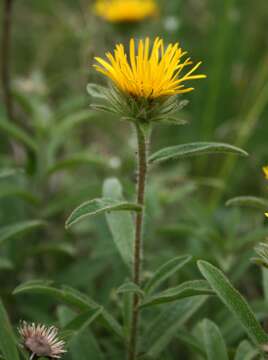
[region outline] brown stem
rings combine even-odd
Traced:
[[[4,101],[6,108],[7,114],[9,119],[13,119],[13,104],[11,92],[10,81],[10,60],[11,38],[12,20],[12,16],[13,0],[4,0],[3,19],[2,38],[1,45],[2,43],[1,50],[1,74],[3,90],[3,95]]]
[[[142,206],[141,212],[138,212],[136,216],[135,229],[134,259],[133,270],[133,279],[135,284],[139,286],[140,284],[142,261],[142,256],[143,246],[142,242],[143,234],[144,203],[147,172],[148,165],[147,162],[147,153],[148,145],[146,136],[139,126],[137,124],[136,128],[137,132],[138,146],[138,173],[137,196],[137,203]],[[132,320],[130,334],[128,353],[128,360],[135,360],[137,355],[138,325],[139,327],[139,305],[140,299],[138,295],[134,293],[133,299],[132,316]]]

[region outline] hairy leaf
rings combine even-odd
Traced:
[[[117,289],[117,293],[120,294],[129,293],[133,293],[137,294],[142,297],[144,296],[144,292],[140,289],[141,288],[134,283],[132,282],[128,282],[122,285]]]
[[[0,121],[0,129],[12,138],[20,142],[24,145],[31,150],[36,151],[37,149],[37,145],[33,139],[33,137],[27,134],[24,130],[13,123],[5,119],[1,118]]]
[[[192,143],[168,147],[160,150],[150,156],[149,161],[152,163],[157,163],[168,160],[174,159],[178,159],[195,156],[211,154],[224,153],[229,154],[234,154],[242,156],[248,156],[247,152],[235,146],[223,143],[203,142],[198,142]]]
[[[204,261],[198,261],[198,266],[201,272],[210,284],[211,286],[222,301],[233,314],[240,322],[250,337],[255,343],[259,344],[263,344],[268,341],[268,337],[260,325],[250,307],[246,301],[242,296],[232,285],[223,273],[218,269],[209,263]]]
[[[146,350],[146,354],[150,357],[155,358],[166,348],[179,329],[197,312],[199,308],[203,305],[207,298],[207,296],[198,296],[189,299],[185,299],[181,300],[174,304],[166,305],[165,309],[147,328],[143,337],[144,341],[143,345]]]
[[[241,196],[230,199],[226,202],[226,206],[233,206],[248,207],[252,207],[260,209],[264,211],[267,211],[268,209],[268,200],[263,198],[260,198],[252,196]]]
[[[254,347],[246,340],[243,340],[239,345],[235,354],[235,356],[234,360],[251,360],[255,359],[259,352],[256,348],[252,348]]]
[[[81,311],[85,311],[94,309],[98,309],[102,308],[101,306],[84,294],[70,287],[64,286],[58,288],[51,286],[51,282],[42,281],[33,281],[25,283],[19,286],[14,290],[13,294],[16,295],[26,293],[38,293],[46,295],[52,298],[62,302]],[[121,327],[115,319],[104,309],[100,312],[101,318],[105,326],[109,328],[121,337],[123,336]]]
[[[215,323],[207,319],[206,319],[202,321],[201,325],[203,336],[206,352],[207,356],[207,360],[227,360],[229,359],[226,345],[222,335],[219,328],[218,327]]]
[[[201,295],[213,295],[214,292],[209,285],[207,281],[199,280],[189,281],[185,282],[178,286],[167,290],[148,298],[145,298],[141,305],[142,308],[154,305],[167,303],[176,301],[185,298]]]
[[[91,200],[82,204],[73,211],[65,223],[67,229],[76,223],[87,217],[96,215],[107,212],[118,211],[141,211],[141,206],[134,203],[130,203],[116,200],[107,198],[101,198],[97,199]]]
[[[148,282],[145,287],[145,292],[149,294],[150,293],[151,293],[165,281],[169,278],[184,266],[192,260],[192,256],[187,255],[183,255],[183,256],[176,257],[163,264],[160,268],[156,270],[152,277]]]
[[[125,211],[124,212],[120,211],[121,212],[106,212],[105,216],[115,245],[119,252],[124,262],[128,266],[129,270],[132,266],[133,261],[134,241],[134,225],[132,217],[130,213]],[[114,178],[109,178],[104,182],[103,189],[103,196],[111,198],[118,202],[123,201],[122,186],[118,179]]]
[[[46,222],[39,220],[32,220],[30,221],[26,221],[6,226],[0,229],[0,245],[4,242],[18,235],[21,235],[27,232],[43,226],[45,226]]]

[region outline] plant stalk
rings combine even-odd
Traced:
[[[148,165],[147,157],[149,140],[145,134],[139,126],[140,125],[136,125],[137,136],[138,144],[138,170],[137,193],[137,203],[142,206],[142,210],[136,214],[135,229],[134,260],[133,267],[133,280],[136,285],[140,286],[141,276],[142,263],[143,245],[143,231],[144,209],[144,204],[146,184]],[[128,360],[136,360],[137,356],[138,329],[139,325],[139,307],[140,299],[138,294],[133,294],[132,314],[132,318],[128,348]]]
[[[12,97],[10,83],[10,61],[11,41],[12,19],[12,13],[14,0],[4,0],[3,19],[2,37],[1,46],[1,74],[3,90],[3,95],[4,101],[6,108],[7,114],[9,119],[13,119],[14,114]]]

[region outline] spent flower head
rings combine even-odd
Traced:
[[[201,64],[201,62],[194,64],[190,57],[186,56],[187,52],[183,51],[178,43],[165,45],[163,40],[158,37],[151,43],[149,38],[136,42],[131,38],[127,55],[123,44],[117,44],[113,54],[109,52],[106,53],[106,60],[99,57],[95,58],[97,64],[94,65],[97,71],[109,78],[112,82],[114,88],[108,99],[109,103],[111,109],[129,118],[137,118],[145,120],[152,120],[167,119],[185,104],[176,103],[176,95],[191,92],[194,88],[186,84],[190,81],[205,78],[207,75],[195,73]]]
[[[61,358],[66,351],[64,348],[65,342],[59,339],[58,334],[58,330],[55,326],[48,327],[44,325],[32,323],[30,324],[24,321],[23,321],[18,329],[21,336],[23,342],[23,346],[32,354],[39,357],[43,356],[46,357],[57,359]]]
[[[94,9],[95,13],[107,21],[114,23],[137,22],[146,19],[146,18],[156,16],[158,13],[158,8],[157,3],[153,0],[97,0],[95,4]]]

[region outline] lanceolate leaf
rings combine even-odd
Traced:
[[[135,293],[142,297],[144,296],[144,292],[140,289],[141,288],[134,283],[132,282],[128,282],[122,285],[117,289],[117,293],[121,294],[128,293]]]
[[[237,147],[227,144],[223,143],[205,142],[194,142],[196,143],[183,144],[181,145],[168,147],[160,150],[150,156],[149,161],[152,163],[156,163],[168,160],[174,159],[178,159],[195,156],[221,153],[234,154],[242,156],[248,156],[247,152]]]
[[[197,337],[193,335],[187,330],[180,330],[177,332],[177,336],[180,342],[184,343],[187,346],[192,350],[200,355],[204,358],[205,358],[205,353],[201,339],[197,339]]]
[[[88,94],[94,98],[106,99],[105,92],[106,94],[107,89],[104,87],[93,83],[89,83],[87,86],[87,90]]]
[[[198,266],[201,272],[210,284],[211,286],[222,301],[233,314],[240,322],[250,337],[255,343],[259,344],[263,344],[268,342],[268,337],[255,317],[250,307],[246,301],[242,296],[232,285],[222,272],[218,269],[209,263],[204,261],[198,261]]]
[[[73,306],[81,311],[85,311],[89,309],[94,309],[98,308],[98,304],[97,304],[83,294],[73,289],[64,287],[58,288],[51,286],[52,281],[40,280],[36,280],[34,281],[30,281],[20,285],[14,290],[13,294],[16,295],[27,293],[34,293],[46,295],[55,299],[63,302],[68,305]]]
[[[207,281],[199,280],[195,280],[193,281],[189,281],[182,284],[176,287],[167,290],[149,298],[145,298],[140,307],[146,307],[154,305],[167,303],[176,301],[180,299],[185,298],[201,295],[213,295],[214,292],[209,285]]]
[[[185,255],[183,256],[176,257],[163,264],[160,268],[156,270],[156,271],[152,277],[148,282],[145,287],[145,292],[147,293],[151,293],[165,281],[179,270],[185,265],[191,261],[193,256]]]
[[[2,118],[0,118],[0,129],[12,138],[19,141],[27,147],[32,150],[35,151],[37,150],[37,145],[33,139],[33,137],[28,135],[24,130],[13,123]]]
[[[268,200],[264,199],[265,198],[260,198],[252,196],[240,196],[231,199],[226,202],[226,206],[233,206],[248,207],[252,207],[260,209],[264,211],[267,211],[268,209]]]
[[[23,173],[24,170],[21,168],[4,168],[0,170],[0,180],[8,177],[16,175],[20,173]]]
[[[246,340],[243,340],[239,345],[236,352],[234,360],[251,360],[255,359],[259,352],[256,348],[252,348],[254,347]]]
[[[69,333],[73,335],[75,333],[82,331],[87,328],[90,324],[94,322],[94,320],[100,316],[104,308],[100,307],[99,308],[86,311],[78,315],[64,327],[63,332]]]
[[[4,356],[5,360],[19,360],[19,357],[18,352],[16,346],[16,342],[14,334],[5,309],[3,304],[1,300],[0,301],[0,347],[1,351]]]
[[[14,267],[14,265],[8,258],[0,257],[0,270],[12,270]]]
[[[130,213],[125,211],[124,212],[120,211],[121,212],[106,212],[106,218],[114,243],[120,254],[125,264],[131,269],[133,261],[134,241],[134,226],[133,219]],[[103,187],[103,196],[111,198],[115,201],[123,202],[122,186],[118,179],[114,178],[110,178],[105,181]]]
[[[86,311],[94,309],[103,309],[100,313],[100,317],[105,326],[115,332],[118,336],[123,337],[122,330],[121,326],[118,323],[109,313],[98,304],[94,301],[84,294],[70,287],[64,286],[58,288],[51,286],[51,282],[42,281],[33,281],[25,283],[19,286],[14,290],[13,294],[17,295],[25,293],[37,293],[46,295],[52,298],[62,302],[81,311]]]
[[[85,109],[87,110],[80,110],[70,114],[66,114],[68,115],[62,119],[56,121],[55,126],[53,130],[53,136],[51,140],[52,141],[48,143],[47,147],[47,151],[49,155],[49,157],[53,156],[53,155],[59,146],[66,141],[66,137],[67,137],[70,131],[77,127],[81,124],[90,120],[94,118],[94,114],[92,111]]]
[[[205,347],[207,356],[207,360],[228,360],[228,356],[227,349],[225,342],[221,333],[217,325],[211,321],[207,319],[204,319],[201,324],[204,342]]]
[[[0,244],[16,236],[40,227],[45,226],[46,222],[39,220],[31,220],[33,221],[28,221],[17,223],[11,225],[5,226],[6,227],[0,229]]]
[[[53,255],[65,255],[73,257],[76,253],[76,248],[72,245],[69,243],[61,242],[55,243],[57,242],[46,242],[48,243],[37,245],[39,246],[35,246],[29,250],[29,254],[34,255],[38,254],[47,253]]]
[[[40,199],[35,195],[31,192],[24,189],[22,189],[16,186],[17,187],[11,186],[2,186],[0,190],[0,200],[1,198],[10,197],[15,197],[20,198],[26,202],[27,202],[33,205],[37,205],[40,203]]]
[[[78,153],[80,154],[75,154],[69,157],[59,161],[53,165],[48,169],[47,174],[50,175],[54,174],[60,171],[71,169],[78,166],[83,165],[92,165],[102,167],[107,169],[108,165],[102,157],[92,154]]]
[[[134,203],[130,203],[107,198],[100,198],[89,201],[85,202],[74,210],[69,217],[66,222],[66,229],[78,222],[87,217],[107,212],[118,211],[141,211],[141,207]]]
[[[73,311],[63,305],[58,308],[58,314],[60,323],[64,330],[60,334],[63,339],[68,341],[68,352],[73,360],[103,360],[104,358],[100,349],[98,345],[97,338],[94,337],[89,327],[92,322],[92,317],[94,322],[98,317],[98,310],[94,310],[83,313],[77,316]],[[87,317],[88,319],[85,324],[81,319],[83,315],[85,320]],[[65,329],[71,328],[69,327],[76,328],[74,332]],[[79,324],[80,320],[82,322]],[[94,320],[95,314],[96,316]],[[91,317],[90,312],[92,315]]]
[[[146,353],[150,358],[156,358],[168,345],[174,336],[176,336],[177,332],[198,310],[202,306],[206,300],[208,296],[198,296],[190,299],[184,299],[179,301],[174,304],[167,305],[165,309],[147,328],[143,337],[144,341],[143,346]]]

